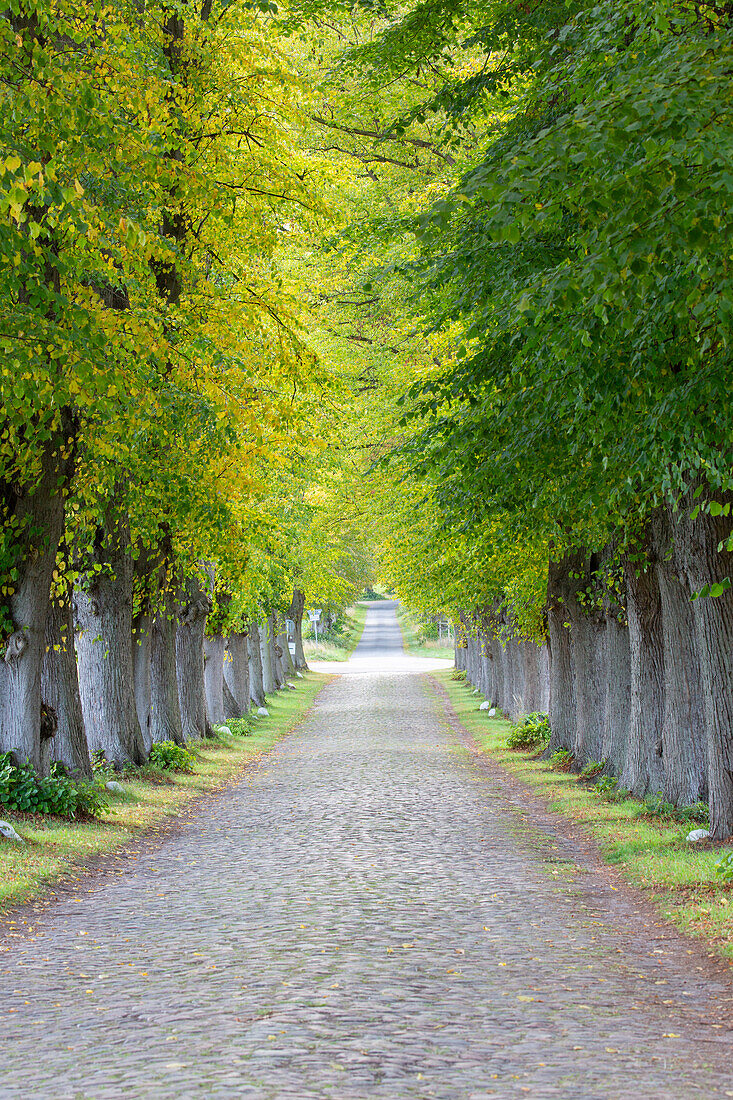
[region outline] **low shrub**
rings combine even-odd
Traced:
[[[540,712],[534,712],[525,716],[518,722],[513,725],[506,739],[507,748],[515,749],[532,749],[546,746],[549,742],[551,734],[548,715]]]
[[[724,855],[715,865],[715,873],[722,881],[729,882],[733,882],[733,850]]]
[[[578,777],[580,781],[589,782],[599,776],[606,766],[607,761],[601,761],[589,760],[583,767],[580,772]]]
[[[103,789],[97,784],[70,776],[62,764],[52,764],[50,777],[39,777],[29,762],[19,766],[13,765],[10,752],[0,754],[0,803],[11,809],[29,813],[53,814],[72,819],[78,815],[90,817],[99,816],[109,808],[109,801]]]
[[[574,756],[568,749],[559,749],[551,754],[549,761],[550,767],[557,771],[568,772],[572,769],[574,761]]]
[[[227,724],[234,736],[250,736],[253,732],[255,724],[255,720],[249,714],[237,719],[228,720]]]
[[[606,800],[612,802],[618,802],[623,801],[630,797],[630,791],[624,787],[620,787],[617,778],[613,776],[604,776],[599,779],[592,789],[600,795]]]
[[[654,818],[666,821],[674,821],[687,824],[701,824],[705,825],[709,823],[709,808],[707,804],[700,802],[687,806],[677,806],[665,800],[661,793],[646,796],[636,811],[638,817]]]
[[[192,772],[195,762],[195,757],[184,747],[179,745],[172,741],[154,742],[151,746],[148,763],[154,767],[167,771]]]

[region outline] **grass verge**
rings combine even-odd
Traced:
[[[424,620],[399,604],[397,611],[397,620],[402,634],[405,650],[412,655],[421,657],[430,658],[452,659],[454,655],[454,645],[453,640],[426,637],[424,633]]]
[[[316,644],[314,638],[310,637],[304,638],[304,652],[306,660],[321,661],[346,661],[354,651],[363,633],[368,607],[367,603],[361,602],[345,611],[342,622],[343,630],[339,635],[330,635]]]
[[[505,743],[512,724],[500,718],[491,719],[478,709],[480,698],[464,680],[456,680],[451,669],[431,674],[443,686],[460,721],[490,758],[522,781],[546,802],[549,810],[567,816],[582,826],[598,842],[603,859],[617,867],[628,884],[645,892],[663,916],[686,933],[704,940],[715,952],[733,961],[733,883],[725,883],[715,874],[714,865],[731,846],[689,844],[685,837],[696,825],[639,817],[640,801],[630,798],[617,802],[609,801],[571,774],[555,771],[533,751],[510,750]]]
[[[220,735],[217,740],[190,743],[188,747],[196,757],[193,773],[168,773],[145,767],[122,778],[123,792],[110,795],[110,812],[97,820],[69,821],[49,815],[28,815],[0,808],[0,817],[10,822],[27,843],[22,845],[0,838],[0,909],[33,899],[43,892],[44,886],[63,877],[79,878],[84,860],[111,852],[148,831],[168,815],[173,814],[198,796],[220,789],[239,778],[250,765],[299,724],[328,678],[314,673],[306,673],[294,691],[286,690],[268,698],[270,716],[251,721],[252,733],[246,736]]]

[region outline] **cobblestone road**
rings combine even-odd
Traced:
[[[207,1097],[479,1100],[484,1097],[637,1098],[647,1099],[732,1096],[730,986],[700,969],[676,939],[642,939],[642,920],[601,875],[553,876],[544,856],[523,839],[501,790],[451,733],[425,680],[400,659],[391,609],[373,609],[355,670],[326,686],[305,725],[276,748],[251,774],[160,845],[143,852],[124,875],[102,879],[54,905],[13,953],[0,955],[0,1097],[9,1098]],[[384,642],[383,672],[375,671],[373,645]],[[557,860],[567,856],[566,841],[547,844]]]

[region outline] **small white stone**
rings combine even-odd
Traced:
[[[488,711],[488,717],[494,717],[496,714],[496,708],[491,707]]]
[[[20,843],[24,843],[23,839],[10,824],[4,821],[0,821],[0,834],[6,838]]]
[[[124,789],[121,783],[117,781],[111,780],[107,782],[106,781],[105,786],[107,790],[117,793],[121,793]]]
[[[303,676],[301,672],[296,670],[296,673],[295,673],[298,678],[303,678]]]
[[[258,709],[257,714],[264,717],[269,716],[269,710],[265,707],[261,707],[259,708]]]
[[[708,830],[702,829],[696,829],[689,833],[686,838],[688,842],[695,843],[709,838],[710,834]]]
[[[295,685],[291,684],[292,683],[287,683],[287,688],[291,690],[296,690]]]
[[[251,713],[250,711],[250,716],[254,719],[259,719],[259,715],[257,712],[253,711]]]
[[[214,727],[217,733],[225,734],[231,736],[232,732],[229,726],[225,725]]]
[[[476,694],[479,693],[479,688],[475,688],[472,693],[472,694]]]

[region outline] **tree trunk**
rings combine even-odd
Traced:
[[[171,740],[179,744],[184,744],[176,668],[176,614],[177,606],[167,561],[161,570],[162,575],[150,634],[151,728],[152,741],[158,742]]]
[[[493,700],[494,696],[493,669],[493,663],[491,659],[491,636],[490,629],[485,627],[480,630],[479,638],[481,661],[481,676],[480,685],[482,693],[486,700]]]
[[[213,727],[225,724],[223,681],[224,640],[222,634],[204,637],[204,672],[206,707],[209,721]]]
[[[134,690],[136,709],[146,749],[148,752],[152,743],[151,722],[150,634],[152,626],[152,617],[149,612],[142,612],[134,617],[132,630],[133,644],[132,648],[133,658]]]
[[[702,692],[705,709],[711,835],[716,839],[724,839],[733,834],[733,658],[733,587],[729,587],[716,597],[701,597],[693,601]],[[733,530],[733,520],[730,514],[716,517],[702,510],[695,520],[687,518],[680,524],[680,556],[691,592],[700,592],[707,585],[722,584],[728,578],[733,579],[733,555],[724,547]],[[733,492],[724,494],[706,489],[700,499],[704,503],[711,500],[715,506],[733,508]],[[692,508],[692,489],[685,506]]]
[[[571,751],[575,742],[577,725],[575,687],[575,675],[571,642],[571,626],[567,600],[573,597],[575,585],[571,575],[577,570],[578,557],[574,554],[569,554],[557,561],[550,560],[548,575],[547,618],[550,671],[549,710],[551,738],[547,751],[547,755],[561,749]]]
[[[161,525],[159,538],[150,560],[150,584],[153,616],[150,634],[150,735],[153,742],[173,741],[183,745],[183,738],[176,669],[177,587],[174,576],[172,540],[167,525]]]
[[[524,692],[523,697],[524,710],[528,713],[533,713],[541,710],[540,657],[540,647],[534,641],[522,641],[517,644],[523,671]]]
[[[225,682],[239,710],[238,718],[247,713],[250,707],[250,686],[247,632],[229,634],[227,641],[223,669]]]
[[[491,701],[496,709],[503,712],[504,706],[504,692],[502,646],[499,637],[494,633],[492,633],[489,644],[489,653],[492,669],[493,692]]]
[[[270,635],[270,621],[268,617],[261,626],[259,634],[263,683],[263,689],[266,696],[274,694],[278,688],[275,670],[273,641]]]
[[[620,777],[625,769],[628,747],[630,712],[631,684],[630,649],[629,634],[625,610],[607,599],[605,612],[606,620],[605,645],[606,691],[605,699],[602,759],[606,760],[608,771],[615,776]]]
[[[5,647],[4,660],[0,661],[0,752],[10,751],[17,762],[29,760],[35,769],[41,769],[41,680],[45,649],[45,631],[49,611],[51,579],[64,526],[64,498],[58,482],[67,475],[70,462],[60,459],[61,439],[52,439],[42,457],[40,478],[34,487],[20,487],[6,483],[0,486],[4,507],[4,524],[9,532],[9,521],[13,519],[18,542],[12,549],[16,556],[12,564],[18,572],[11,595],[2,599],[12,631]]]
[[[503,692],[503,698],[502,713],[510,719],[514,706],[514,669],[511,650],[513,639],[504,637],[501,641],[501,661]]]
[[[550,666],[549,647],[546,641],[541,646],[538,660],[540,689],[540,697],[539,710],[544,714],[549,714],[550,686]]]
[[[507,641],[505,650],[506,656],[506,666],[509,670],[509,675],[511,686],[511,694],[508,713],[511,720],[516,721],[527,711],[524,702],[524,676],[519,645],[515,637],[509,637]]]
[[[102,751],[109,762],[117,766],[130,762],[136,764],[145,763],[146,752],[135,704],[132,645],[133,570],[129,531],[126,517],[113,515],[111,509],[105,523],[99,527],[91,560],[86,564],[102,566],[99,572],[88,571],[74,589],[77,634],[76,643],[81,701],[89,748],[92,753]]]
[[[293,661],[296,670],[302,671],[308,668],[304,653],[302,634],[302,625],[305,603],[305,597],[303,592],[298,589],[294,589],[292,602],[289,611],[289,617],[295,624],[294,636],[295,646],[295,653]]]
[[[178,693],[182,730],[184,741],[201,739],[212,736],[211,726],[207,718],[204,673],[204,637],[207,618],[212,606],[209,596],[202,586],[200,578],[194,574],[190,574],[183,583],[179,597],[181,604],[176,635],[176,661]]]
[[[478,646],[475,627],[472,621],[467,636],[467,678],[475,688],[477,685],[477,652]]]
[[[224,716],[226,721],[236,720],[242,717],[242,711],[231,691],[225,677],[223,677],[222,684]],[[224,659],[226,665],[226,656]]]
[[[286,630],[278,635],[276,640],[278,645],[282,651],[282,656],[280,662],[283,672],[283,677],[285,681],[294,676],[295,672],[295,667],[292,655],[290,653],[288,636]]]
[[[46,645],[42,673],[42,697],[44,713],[51,724],[46,728],[56,727],[53,736],[43,742],[42,748],[46,753],[43,770],[52,762],[61,762],[70,772],[88,777],[92,774],[80,698],[74,641],[71,589],[67,587],[62,595],[55,596],[51,601],[45,632]]]
[[[250,698],[255,706],[260,707],[265,704],[265,695],[263,677],[263,669],[261,649],[261,643],[258,624],[253,621],[249,624],[248,643]]]
[[[662,728],[663,759],[665,776],[664,797],[673,804],[690,805],[705,797],[707,786],[705,708],[702,694],[695,622],[691,592],[682,578],[673,551],[674,530],[667,510],[659,509],[655,514],[651,525],[654,545],[654,566],[660,591],[664,647],[664,716]]]
[[[572,753],[579,765],[591,761],[600,761],[602,757],[606,695],[605,644],[606,621],[601,609],[594,607],[584,607],[575,599],[569,601],[569,611],[571,622],[571,640],[575,681],[576,727]],[[590,583],[590,575],[586,572],[586,578]]]
[[[663,791],[665,783],[662,755],[662,730],[664,718],[664,640],[660,591],[653,563],[633,561],[627,558],[624,565],[629,631],[631,679],[627,759],[620,783],[638,797]]]

